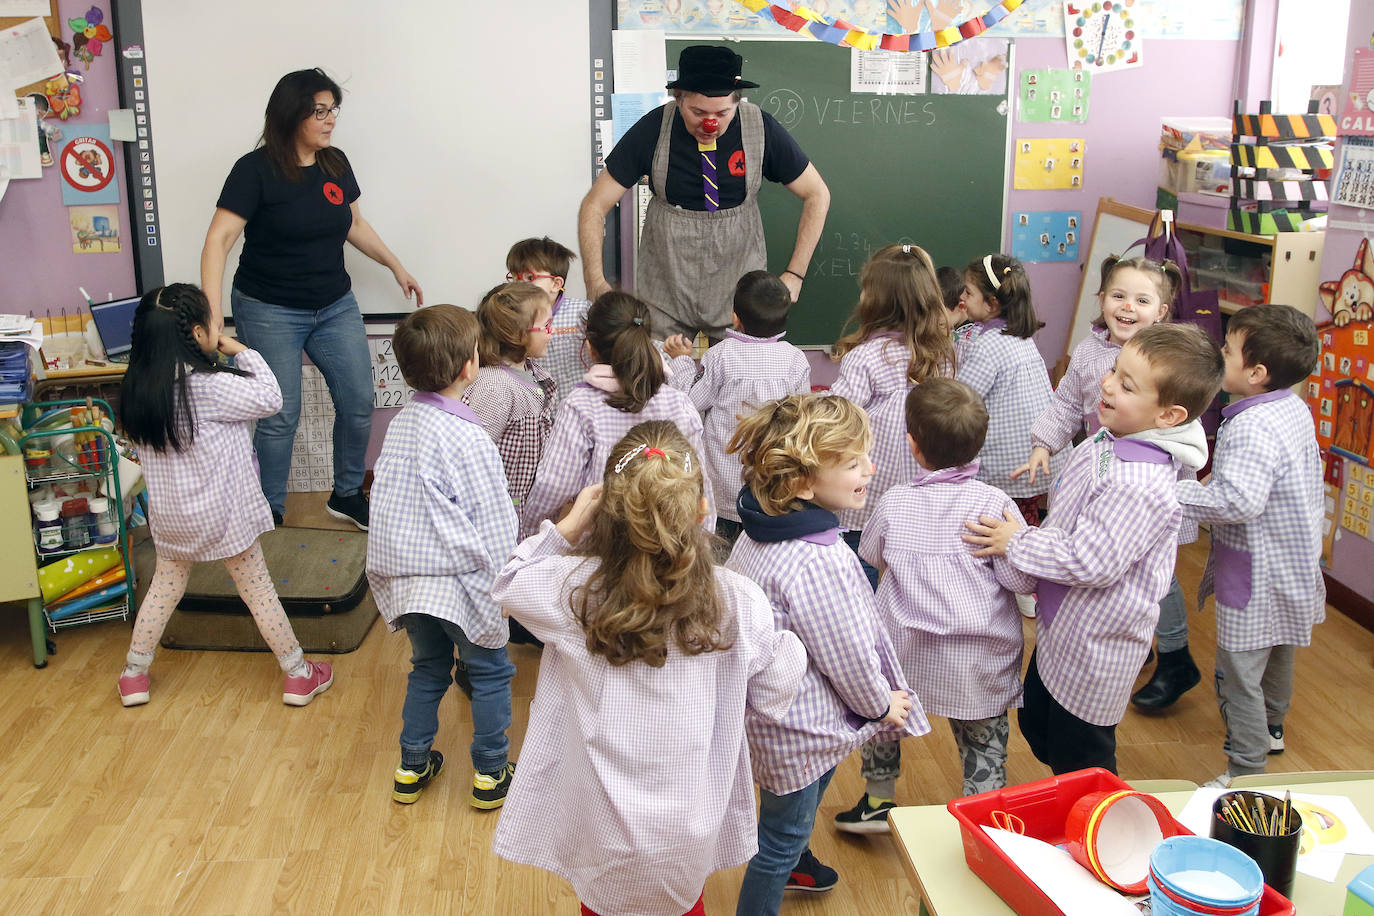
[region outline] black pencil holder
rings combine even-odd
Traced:
[[[1254,811],[1258,798],[1264,801],[1266,811],[1283,809],[1283,800],[1262,793],[1247,791],[1234,791],[1221,795],[1214,803],[1210,835],[1250,856],[1260,867],[1265,883],[1284,896],[1291,897],[1302,833],[1302,819],[1297,810],[1289,806],[1286,824],[1287,830],[1275,835],[1260,834],[1235,825],[1225,817],[1223,812],[1229,800],[1238,802],[1247,813]]]

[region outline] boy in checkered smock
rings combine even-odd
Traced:
[[[535,532],[542,520],[551,519],[585,487],[598,481],[611,448],[631,427],[646,420],[663,419],[675,422],[695,449],[701,451],[702,420],[686,394],[665,384],[664,359],[653,343],[649,306],[628,293],[613,291],[599,297],[588,312],[586,322],[587,348],[594,363],[563,401],[521,514],[523,533]],[[714,528],[714,510],[704,524]],[[714,496],[707,477],[708,499]]]
[[[792,395],[767,405],[741,421],[728,447],[741,457],[746,485],[737,502],[744,529],[725,566],[758,582],[772,604],[777,628],[798,634],[810,660],[796,700],[781,723],[747,713],[746,724],[755,777],[760,786],[759,849],[744,876],[736,916],[776,915],[786,888],[823,892],[837,884],[837,873],[814,858],[808,843],[819,803],[838,763],[870,738],[896,739],[930,731],[919,703],[909,692],[892,643],[879,617],[856,555],[841,539],[837,511],[862,507],[874,469],[866,454],[871,438],[865,413],[850,402],[836,396]]]
[[[725,330],[725,338],[709,349],[702,360],[702,374],[688,392],[693,404],[703,414],[705,456],[714,491],[718,496],[716,533],[732,545],[741,530],[735,499],[743,486],[742,469],[738,457],[727,453],[726,448],[741,415],[750,413],[759,406],[789,394],[804,394],[810,391],[810,366],[803,352],[783,340],[791,296],[785,285],[775,276],[761,269],[744,275],[737,284],[733,299],[734,328]]]
[[[410,313],[397,327],[392,343],[400,370],[417,393],[390,423],[375,468],[366,570],[377,606],[391,631],[404,628],[412,646],[411,666],[402,713],[401,761],[394,778],[393,799],[412,804],[442,768],[444,756],[431,746],[437,733],[439,704],[458,671],[464,669],[470,690],[473,731],[470,754],[474,771],[471,805],[484,810],[501,807],[515,767],[508,759],[511,712],[510,680],[515,670],[507,655],[508,627],[490,592],[497,573],[514,548],[518,523],[507,489],[501,458],[476,413],[459,399],[478,374],[478,322],[471,312],[451,305],[437,305]]]
[[[905,443],[903,408],[906,392],[926,378],[952,374],[954,351],[940,289],[929,254],[916,245],[891,245],[877,251],[860,271],[860,297],[852,319],[859,327],[835,343],[841,366],[831,392],[849,400],[867,412],[873,436],[874,477],[868,489],[869,502],[839,513],[846,543],[857,552],[860,533],[874,505],[888,487],[909,479],[917,471]],[[877,587],[877,572],[865,563],[864,571],[873,589]]]
[[[1310,318],[1290,306],[1260,305],[1238,311],[1226,328],[1224,389],[1231,397],[1218,432],[1212,472],[1207,482],[1179,481],[1176,491],[1186,517],[1211,525],[1211,550],[1199,591],[1199,607],[1209,594],[1215,597],[1218,646],[1216,660],[1217,699],[1226,727],[1227,771],[1208,785],[1226,786],[1235,775],[1264,772],[1267,755],[1284,750],[1284,721],[1291,699],[1295,648],[1310,645],[1312,627],[1325,618],[1325,588],[1320,566],[1324,492],[1322,465],[1309,406],[1290,389],[1313,371],[1319,355],[1318,336]]]
[[[497,581],[492,595],[545,643],[517,780],[496,831],[493,849],[503,858],[549,870],[571,882],[587,914],[606,916],[675,916],[702,913],[701,890],[711,872],[743,863],[755,852],[755,824],[744,716],[778,720],[787,712],[807,664],[796,634],[775,630],[769,602],[758,586],[741,575],[713,566],[710,537],[698,524],[704,512],[704,468],[673,422],[652,421],[635,425],[610,451],[601,483],[585,489],[559,524],[543,521],[539,533],[521,544]]]
[[[961,757],[965,796],[1005,787],[1009,729],[1008,710],[1021,703],[1022,624],[1015,597],[1034,590],[1035,580],[1013,568],[1004,557],[977,558],[961,539],[966,521],[1019,514],[1010,496],[977,479],[979,453],[989,426],[988,413],[974,389],[956,380],[933,378],[912,389],[905,402],[908,443],[920,470],[910,482],[888,489],[863,532],[859,554],[884,573],[875,599],[905,674],[928,714],[947,716]],[[866,794],[854,808],[835,816],[836,829],[854,833],[886,832],[900,766],[900,743],[874,740],[861,747]]]
[[[1222,380],[1222,359],[1216,346],[1199,327],[1162,324],[1141,330],[1124,348],[1100,388],[1099,419],[1103,429],[1076,448],[1053,488],[1050,511],[1041,528],[1025,527],[1019,519],[985,516],[964,539],[981,547],[974,556],[1005,555],[1015,568],[1038,579],[1037,645],[1027,669],[1019,726],[1034,755],[1058,774],[1096,765],[1116,772],[1116,726],[1123,716],[1133,683],[1148,652],[1161,598],[1169,588],[1182,515],[1174,489],[1180,467],[1200,468],[1207,459],[1206,435],[1196,420],[1215,396]]]
[[[590,364],[582,359],[585,340],[584,326],[590,301],[568,295],[565,288],[571,262],[576,256],[570,249],[547,237],[529,238],[513,244],[506,257],[507,281],[520,281],[534,284],[544,290],[553,299],[547,348],[543,356],[537,358],[538,365],[555,381],[555,406],[573,390]]]

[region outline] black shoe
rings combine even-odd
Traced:
[[[284,522],[284,514],[273,509],[272,514],[275,527],[281,527]]]
[[[864,834],[889,833],[888,812],[896,806],[893,801],[884,801],[874,805],[866,792],[862,799],[850,810],[837,814],[834,818],[834,824],[837,830],[851,833]]]
[[[513,644],[522,644],[543,648],[543,642],[529,632],[523,625],[513,618],[509,619],[509,637],[508,641]]]
[[[394,777],[393,800],[405,804],[414,803],[429,783],[441,770],[443,763],[443,755],[438,751],[430,750],[426,766],[418,771],[402,766],[397,769]]]
[[[1157,666],[1151,680],[1132,695],[1129,701],[1138,708],[1146,710],[1160,710],[1173,705],[1182,695],[1200,682],[1201,675],[1193,660],[1187,647],[1170,652],[1160,652]]]
[[[799,860],[790,873],[785,889],[812,892],[824,892],[833,889],[838,882],[838,876],[835,870],[819,862],[808,847],[802,854]]]
[[[332,492],[326,504],[326,510],[328,514],[342,521],[350,522],[363,531],[367,531],[369,523],[369,507],[367,498],[360,492],[344,497]]]
[[[515,767],[515,763],[508,763],[498,771],[488,773],[474,772],[471,805],[476,808],[486,810],[496,809],[503,805],[511,784]]]

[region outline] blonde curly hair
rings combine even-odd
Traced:
[[[619,666],[638,659],[655,668],[665,665],[670,639],[684,654],[693,655],[729,648],[721,632],[722,601],[715,586],[712,540],[701,524],[704,488],[701,460],[676,426],[670,421],[649,421],[633,426],[611,451],[604,473],[601,501],[590,531],[577,552],[599,559],[599,567],[586,584],[573,589],[570,606],[585,631],[588,650]]]
[[[873,441],[867,415],[863,410],[843,397],[831,395],[791,395],[764,405],[752,414],[742,417],[727,446],[727,451],[740,455],[744,480],[766,515],[781,515],[798,507],[797,495],[822,468],[868,452]]]

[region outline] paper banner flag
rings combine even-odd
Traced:
[[[858,28],[839,19],[828,19],[809,7],[798,5],[787,7],[756,0],[735,0],[758,16],[772,20],[790,31],[832,44],[867,50],[881,49],[904,52],[925,51],[948,47],[978,35],[1002,20],[1021,5],[1024,0],[1002,0],[982,15],[942,29],[908,33],[880,33]]]

